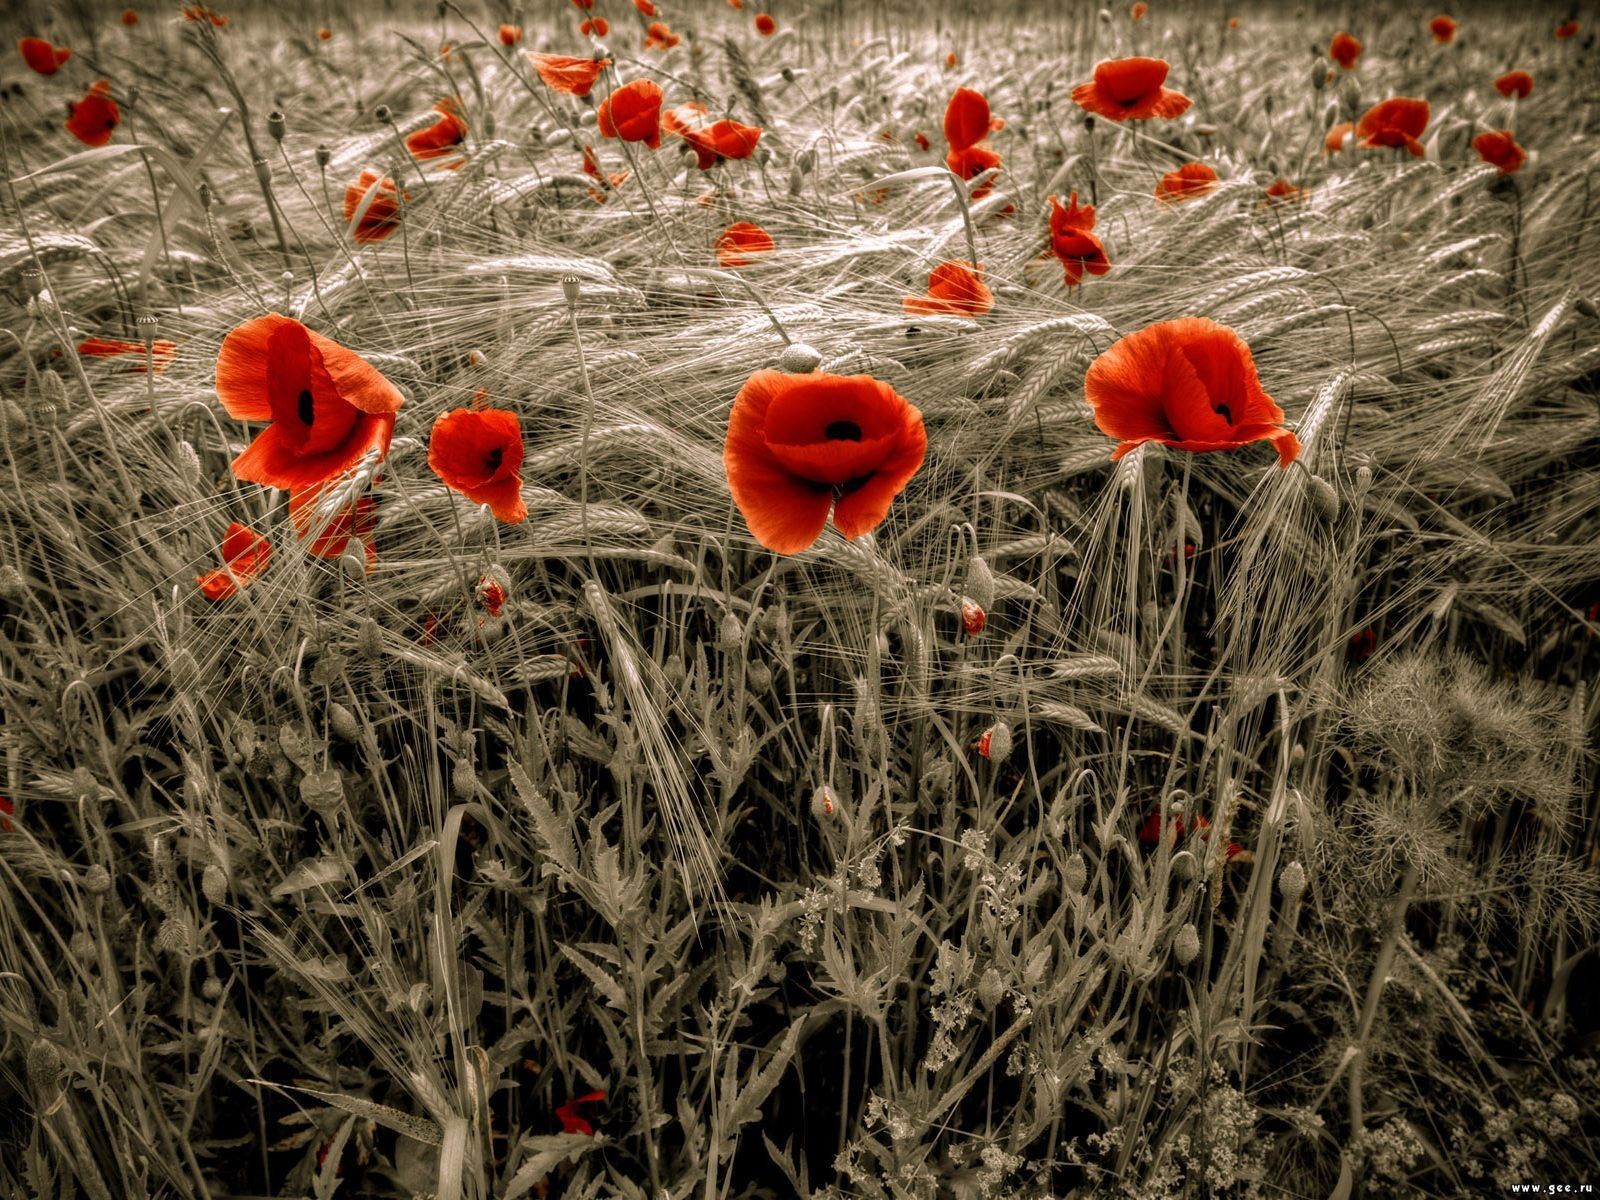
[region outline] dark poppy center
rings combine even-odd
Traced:
[[[301,423],[309,428],[313,425],[315,414],[313,393],[308,389],[303,389],[298,396],[298,416]]]
[[[857,442],[862,441],[862,430],[857,423],[847,420],[840,420],[829,423],[824,432],[825,440],[845,440]]]
[[[1218,403],[1213,405],[1214,411],[1221,415],[1227,424],[1231,426],[1233,423],[1229,406],[1225,403]]]
[[[484,460],[485,467],[490,474],[494,473],[500,468],[503,458],[504,448],[496,446],[487,453]]]

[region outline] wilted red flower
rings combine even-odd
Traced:
[[[122,25],[131,27],[138,24],[139,18],[137,11],[131,8],[123,10],[120,19]]]
[[[395,182],[389,177],[380,177],[372,169],[364,169],[356,182],[347,186],[343,207],[344,220],[348,226],[354,221],[352,236],[357,243],[381,241],[398,229],[400,221],[400,201],[409,199],[409,193],[397,194]],[[367,206],[361,211],[364,200]]]
[[[1347,71],[1354,69],[1363,50],[1363,44],[1349,33],[1340,31],[1332,37],[1328,53],[1330,57],[1343,69]]]
[[[1137,0],[1130,8],[1130,16],[1132,21],[1138,22],[1145,16],[1148,10],[1148,4],[1141,0]]]
[[[776,30],[776,23],[773,17],[767,13],[761,13],[756,16],[754,23],[757,32],[764,36],[772,36]]]
[[[1433,18],[1429,21],[1428,26],[1436,43],[1443,44],[1451,42],[1455,35],[1458,27],[1457,22],[1447,15],[1442,14]]]
[[[503,23],[498,26],[498,38],[503,46],[510,47],[522,41],[523,33],[521,26]]]
[[[436,104],[433,109],[440,114],[439,119],[431,125],[413,132],[405,138],[406,148],[419,162],[449,157],[457,158],[455,162],[447,164],[453,168],[460,165],[459,149],[467,134],[467,126],[455,99],[447,97]]]
[[[1154,194],[1158,200],[1173,202],[1195,198],[1213,190],[1219,178],[1215,170],[1205,163],[1191,162],[1164,174],[1156,186]]]
[[[1174,118],[1183,114],[1192,105],[1189,97],[1163,86],[1170,68],[1165,60],[1145,57],[1131,57],[1123,59],[1102,61],[1095,68],[1092,81],[1073,88],[1072,98],[1083,109],[1117,122],[1129,119]]]
[[[499,618],[508,599],[502,573],[491,573],[480,577],[476,589],[476,595],[490,617]]]
[[[1480,132],[1473,140],[1472,145],[1484,161],[1497,167],[1504,174],[1513,174],[1524,165],[1527,156],[1524,148],[1517,144],[1510,130]]]
[[[226,25],[228,18],[203,5],[189,5],[182,10],[182,14],[189,22],[200,22],[209,21],[213,26],[222,27]]]
[[[1498,77],[1493,81],[1493,86],[1503,97],[1523,99],[1527,98],[1533,89],[1533,78],[1528,72],[1521,70],[1512,70]]]
[[[1152,325],[1120,339],[1092,362],[1085,379],[1085,394],[1100,430],[1121,441],[1111,455],[1114,461],[1150,440],[1193,452],[1229,450],[1260,440],[1269,440],[1277,450],[1283,467],[1296,458],[1301,447],[1293,433],[1281,427],[1285,414],[1261,387],[1249,346],[1231,330],[1204,318],[1182,318]]]
[[[442,415],[435,421],[429,443],[428,464],[447,486],[479,504],[487,504],[499,520],[516,524],[526,519],[527,510],[522,498],[520,469],[525,449],[517,415],[509,411],[490,408],[476,409],[457,408]]]
[[[556,1115],[565,1133],[593,1136],[594,1130],[592,1123],[579,1111],[583,1107],[603,1102],[607,1096],[604,1090],[596,1090],[570,1100],[556,1108]]]
[[[377,524],[377,503],[372,497],[363,495],[329,511],[329,494],[341,486],[340,481],[335,480],[298,489],[290,494],[289,515],[297,537],[308,553],[326,559],[338,559],[344,556],[353,538],[362,546],[365,570],[370,573],[377,563],[377,551],[370,538]]]
[[[1574,37],[1579,31],[1580,25],[1576,19],[1570,19],[1557,26],[1553,33],[1557,40],[1565,40]]]
[[[629,82],[611,92],[599,105],[597,111],[597,125],[602,135],[630,142],[641,142],[654,150],[661,144],[661,119],[662,89],[653,81],[640,79]]]
[[[876,528],[885,518],[891,503],[921,466],[927,445],[921,413],[885,383],[864,375],[791,374],[765,369],[751,376],[734,399],[724,450],[724,463],[732,495],[756,540],[775,553],[792,554],[808,548],[824,530],[831,506],[836,530],[851,539]]]
[[[1096,222],[1095,206],[1078,206],[1076,192],[1072,192],[1065,208],[1053,194],[1049,199],[1052,209],[1049,222],[1052,253],[1063,263],[1066,286],[1074,286],[1080,283],[1085,272],[1097,276],[1107,274],[1110,265],[1102,243],[1092,232]]]
[[[48,40],[36,37],[24,37],[18,41],[18,50],[29,68],[41,75],[48,76],[52,75],[71,58],[72,52],[69,48],[53,46]]]
[[[1266,203],[1280,202],[1287,203],[1297,202],[1304,199],[1306,195],[1306,189],[1291,184],[1280,177],[1263,190],[1267,199]]]
[[[665,22],[656,21],[650,23],[647,27],[647,35],[643,45],[643,49],[651,49],[664,50],[674,47],[680,43],[681,39],[680,35],[672,32]]]
[[[220,547],[223,566],[196,576],[201,593],[212,602],[220,601],[251,585],[269,567],[272,551],[270,543],[266,537],[236,521],[229,524]]]
[[[739,267],[747,265],[752,261],[750,256],[768,253],[775,249],[775,242],[769,233],[751,222],[738,222],[728,227],[716,240],[715,249],[718,265],[725,267]]]
[[[981,264],[975,267],[967,261],[948,261],[940,264],[930,273],[927,294],[919,297],[906,297],[903,302],[904,312],[909,315],[940,314],[975,317],[990,311],[994,305],[993,294],[983,281]]]
[[[79,343],[76,348],[80,356],[94,358],[106,358],[124,356],[137,356],[136,360],[129,363],[126,370],[140,374],[146,370],[146,349],[143,342],[91,337]],[[158,339],[151,342],[150,349],[150,364],[157,375],[164,372],[170,364],[177,345],[170,340]]]
[[[583,171],[603,184],[608,182],[611,189],[619,188],[629,176],[629,172],[624,171],[606,176],[602,169],[598,156],[592,146],[583,146]],[[608,197],[604,188],[589,188],[589,195],[598,203],[604,203]]]
[[[1400,97],[1383,100],[1370,108],[1356,125],[1355,134],[1362,147],[1405,147],[1413,156],[1422,157],[1426,151],[1419,140],[1430,118],[1430,107],[1426,100]]]
[[[609,32],[609,23],[602,17],[588,18],[580,23],[579,30],[580,34],[586,36],[592,34],[597,37],[606,37]]]
[[[251,320],[229,332],[216,360],[216,391],[226,411],[237,420],[271,422],[232,464],[238,479],[291,490],[315,485],[342,475],[372,451],[385,456],[403,397],[385,377],[356,353],[284,316],[274,313]]]
[[[611,59],[595,59],[535,52],[529,51],[526,56],[543,82],[553,90],[578,97],[587,97],[603,70],[611,65]]]
[[[1346,139],[1354,133],[1355,125],[1351,122],[1343,122],[1337,124],[1330,129],[1324,139],[1324,153],[1330,155],[1344,149]]]
[[[100,80],[91,85],[82,99],[70,104],[65,128],[82,143],[91,147],[103,146],[109,142],[115,129],[120,123],[120,111],[115,101],[110,98],[110,85],[106,80]]]

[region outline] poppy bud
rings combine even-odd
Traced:
[[[799,196],[803,192],[804,174],[796,164],[791,170],[788,188],[790,196]]]
[[[1319,91],[1324,87],[1328,80],[1327,68],[1319,61],[1312,64],[1310,75],[1310,82],[1313,89]]]
[[[201,989],[203,997],[209,1001],[215,1002],[222,995],[222,982],[215,976],[208,976],[204,981]]]
[[[214,863],[206,865],[202,875],[201,886],[202,893],[211,905],[220,906],[226,903],[228,886],[228,878],[220,865]]]
[[[1575,308],[1581,315],[1593,319],[1600,316],[1600,310],[1589,297],[1579,297],[1575,303]]]
[[[457,760],[452,771],[451,785],[453,794],[459,799],[470,799],[475,793],[478,778],[474,762],[464,757]]]
[[[359,725],[350,709],[341,703],[334,701],[329,703],[327,710],[330,730],[341,740],[352,743],[357,742],[360,737]]]
[[[1281,871],[1278,882],[1279,890],[1286,903],[1292,905],[1298,903],[1305,891],[1307,880],[1304,868],[1299,861],[1292,861]]]
[[[1172,856],[1170,864],[1173,875],[1180,880],[1186,882],[1194,879],[1197,873],[1198,862],[1194,855],[1188,850],[1180,850]]]
[[[975,637],[982,633],[987,624],[987,615],[984,609],[971,598],[967,596],[962,596],[960,602],[961,620],[965,633],[970,637]]]
[[[748,663],[746,670],[746,680],[753,691],[764,692],[772,686],[773,676],[771,669],[765,663],[758,660],[754,660]]]
[[[374,116],[377,121],[383,124],[388,124],[392,122],[392,111],[389,105],[385,104],[379,104],[374,111]]]
[[[36,298],[41,295],[44,289],[44,277],[42,272],[38,267],[30,266],[22,271],[21,276],[26,290],[30,297]]]
[[[729,613],[724,617],[719,625],[718,636],[718,647],[725,651],[735,650],[741,646],[744,634],[743,625],[735,614]]]
[[[47,405],[56,408],[66,407],[66,393],[64,383],[59,374],[52,369],[46,368],[39,372],[39,388],[42,401]]]
[[[347,579],[353,582],[359,582],[365,578],[367,570],[366,558],[363,554],[355,550],[347,550],[340,558],[340,565]]]
[[[1084,116],[1083,124],[1086,131],[1092,133],[1095,127],[1095,117],[1091,114]]]
[[[1197,927],[1191,922],[1186,922],[1180,929],[1174,938],[1173,947],[1174,954],[1180,965],[1187,966],[1197,958],[1200,950],[1200,945]]]
[[[817,153],[814,147],[807,147],[798,154],[795,161],[798,168],[808,174],[816,169],[818,158]]]
[[[320,144],[316,147],[315,154],[315,159],[319,168],[326,168],[331,161],[331,149],[325,144]]]
[[[1087,871],[1086,862],[1081,851],[1075,851],[1067,860],[1063,870],[1063,881],[1068,892],[1075,896],[1081,896],[1085,890],[1087,879]]]
[[[102,896],[109,892],[112,883],[109,871],[101,864],[96,863],[90,866],[85,874],[83,885],[85,891],[94,896]]]
[[[180,475],[189,486],[197,486],[202,478],[202,467],[195,448],[187,441],[180,441],[175,449],[175,464]]]
[[[778,370],[788,374],[806,374],[815,371],[822,360],[822,354],[809,344],[795,342],[785,347],[778,360]]]
[[[1306,495],[1317,515],[1325,523],[1331,525],[1337,521],[1340,510],[1340,500],[1333,486],[1325,478],[1307,473],[1305,477],[1305,487]]]
[[[1004,980],[997,968],[991,966],[985,970],[980,979],[977,990],[978,997],[984,1008],[992,1011],[1005,996],[1006,990]]]
[[[358,630],[356,641],[358,651],[367,658],[377,658],[382,652],[382,640],[381,631],[375,619],[367,616],[363,621]]]
[[[29,1088],[41,1116],[51,1115],[59,1109],[65,1093],[62,1084],[64,1068],[60,1054],[52,1042],[42,1037],[32,1040],[26,1055],[26,1076]]]
[[[831,787],[825,784],[814,789],[810,804],[811,814],[819,823],[828,824],[840,818],[842,810],[839,800]]]
[[[996,599],[996,589],[994,575],[986,560],[981,555],[975,554],[969,559],[963,591],[976,603],[984,609],[992,608]]]
[[[1009,756],[1012,749],[1012,737],[1009,725],[1002,721],[997,721],[981,734],[978,743],[978,751],[984,758],[996,763],[1003,763]]]
[[[579,278],[574,275],[567,275],[562,278],[561,285],[564,298],[568,306],[576,306],[581,295],[581,284]]]
[[[282,111],[274,110],[267,115],[266,124],[268,133],[275,141],[282,142],[286,132],[286,119]]]

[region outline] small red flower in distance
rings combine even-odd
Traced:
[[[1111,268],[1101,241],[1092,232],[1096,222],[1095,206],[1078,206],[1077,193],[1070,194],[1068,206],[1063,207],[1056,196],[1048,197],[1052,207],[1049,223],[1052,253],[1063,263],[1066,286],[1079,285],[1085,272],[1097,276],[1106,274]]]
[[[1279,178],[1264,190],[1268,203],[1280,202],[1287,203],[1296,202],[1305,199],[1306,189],[1291,184],[1286,180]]]
[[[773,17],[767,13],[761,13],[756,16],[754,23],[757,32],[763,36],[772,36],[776,31],[776,23]]]
[[[129,363],[125,370],[139,374],[146,370],[146,351],[144,343],[140,342],[90,337],[79,343],[76,348],[80,356],[94,358],[105,358],[127,356],[137,356],[137,360]],[[150,359],[156,375],[164,372],[170,364],[177,345],[170,340],[158,339],[151,342]]]
[[[654,17],[658,14],[652,0],[633,0],[634,5],[641,15],[647,18]]]
[[[24,37],[18,41],[18,49],[27,66],[38,74],[46,76],[54,75],[72,56],[72,51],[65,47],[55,47],[47,40],[35,37]]]
[[[182,9],[182,14],[189,22],[201,22],[208,21],[214,26],[219,28],[226,25],[228,18],[203,5],[192,5]]]
[[[1363,51],[1363,44],[1349,33],[1340,31],[1336,33],[1331,40],[1328,53],[1330,57],[1343,69],[1347,71],[1354,69]]]
[[[1457,22],[1447,15],[1442,14],[1433,18],[1429,21],[1428,26],[1436,43],[1443,44],[1451,42],[1455,35],[1458,27]]]
[[[740,267],[750,264],[753,256],[768,253],[775,249],[775,242],[769,233],[751,222],[738,222],[728,227],[716,240],[715,249],[718,265],[725,267]]]
[[[681,42],[681,36],[671,31],[665,22],[658,21],[650,23],[647,27],[647,35],[643,45],[644,49],[666,50],[676,46]]]
[[[930,149],[931,145],[930,139],[923,133],[918,132],[914,135],[914,139],[920,149],[926,151]]]
[[[597,37],[606,37],[609,32],[609,24],[602,16],[581,21],[579,28],[580,34],[587,36],[591,34]]]
[[[1155,189],[1155,195],[1158,200],[1173,202],[1195,198],[1212,191],[1219,180],[1215,170],[1205,163],[1193,162],[1184,165],[1163,175]]]
[[[1240,25],[1240,18],[1236,17],[1230,17],[1227,22],[1227,28],[1232,29],[1237,29]]]
[[[921,466],[927,447],[922,414],[887,384],[865,375],[789,374],[766,369],[749,377],[733,403],[724,450],[724,463],[732,495],[757,542],[778,554],[794,554],[807,548],[822,534],[832,508],[834,526],[843,537],[854,538],[875,529],[886,518],[890,505]]]
[[[1145,819],[1138,832],[1139,841],[1151,845],[1158,844],[1161,840],[1160,812],[1158,808]],[[1181,841],[1188,831],[1182,814],[1171,814],[1168,828],[1174,832],[1174,841]],[[1209,840],[1210,823],[1208,818],[1202,815],[1195,818],[1194,829],[1200,833],[1203,840]],[[1243,851],[1243,847],[1231,841],[1225,849],[1225,857],[1231,860]]]
[[[958,64],[958,57],[954,51],[946,53],[945,66],[950,69],[954,69]]]
[[[1580,24],[1575,18],[1564,22],[1556,27],[1554,35],[1557,40],[1565,40],[1573,37],[1579,32]]]
[[[602,1090],[597,1090],[572,1099],[557,1107],[556,1114],[564,1132],[571,1134],[580,1134],[586,1136],[594,1136],[594,1127],[581,1111],[584,1107],[604,1102],[607,1094]]]
[[[1497,167],[1503,175],[1513,174],[1524,165],[1527,156],[1524,148],[1517,144],[1510,130],[1480,132],[1473,140],[1473,147],[1484,161]]]
[[[1356,125],[1355,136],[1362,147],[1405,147],[1413,156],[1421,157],[1426,153],[1420,139],[1430,118],[1430,107],[1426,100],[1398,97],[1381,101],[1369,109]]]
[[[1503,97],[1523,99],[1527,98],[1533,89],[1533,78],[1528,72],[1521,70],[1512,70],[1494,79],[1494,87]]]
[[[343,213],[347,226],[354,224],[351,235],[358,244],[380,241],[388,237],[399,227],[400,217],[399,202],[409,199],[409,193],[397,194],[394,181],[388,177],[380,177],[372,169],[364,169],[356,182],[347,186],[343,206]]]
[[[696,153],[698,167],[704,171],[723,159],[745,159],[751,156],[763,132],[760,128],[745,125],[730,119],[722,119],[707,125],[701,123],[704,115],[703,106],[686,104],[669,111],[662,119],[662,131],[682,138]]]
[[[0,831],[11,832],[13,827],[9,818],[14,815],[15,811],[12,801],[0,795]]]
[[[137,11],[131,8],[123,10],[120,18],[122,25],[131,27],[138,24],[139,18]]]
[[[110,84],[101,79],[90,86],[83,98],[69,105],[69,115],[64,127],[82,143],[91,147],[103,146],[109,142],[115,129],[120,123],[120,111],[115,101],[110,98]]]
[[[661,119],[662,89],[653,80],[633,80],[614,90],[599,105],[597,111],[597,126],[603,136],[630,142],[640,142],[653,149],[661,144]]]
[[[1137,0],[1130,8],[1130,16],[1132,21],[1136,22],[1141,21],[1148,11],[1148,4],[1141,0]]]
[[[266,537],[235,521],[230,524],[221,543],[221,558],[224,565],[195,577],[200,590],[209,601],[218,602],[251,585],[269,567],[272,551],[270,543]]]
[[[611,60],[569,56],[526,51],[526,56],[544,84],[557,92],[582,97],[587,97],[603,70],[611,65]]]
[[[1249,346],[1231,330],[1204,318],[1182,318],[1155,324],[1121,338],[1095,360],[1086,373],[1085,393],[1101,431],[1121,440],[1111,456],[1117,460],[1144,443],[1153,441],[1191,452],[1231,450],[1266,439],[1277,449],[1283,467],[1296,458],[1301,448],[1295,435],[1282,427],[1284,412],[1261,387]]]
[[[1072,98],[1084,110],[1118,122],[1130,119],[1174,118],[1183,114],[1192,103],[1187,96],[1163,86],[1169,72],[1169,63],[1159,58],[1131,57],[1123,59],[1102,61],[1095,68],[1092,81],[1073,88]]]
[[[501,24],[498,28],[498,38],[503,46],[510,47],[522,41],[523,33],[521,26],[512,24]]]
[[[288,318],[274,312],[237,327],[225,337],[216,364],[216,391],[226,411],[237,420],[271,422],[231,464],[238,479],[290,490],[308,487],[340,476],[358,464],[370,452],[386,455],[402,396],[387,379],[358,354]]]
[[[572,0],[572,3],[581,10],[591,10],[594,5],[594,0]]]
[[[467,134],[467,126],[454,98],[444,98],[433,107],[440,117],[431,125],[413,132],[405,138],[405,146],[415,159],[422,161],[449,158],[457,160],[443,165],[460,166],[459,149]]]
[[[489,408],[476,410],[459,408],[441,415],[435,422],[429,444],[428,464],[447,486],[479,504],[487,504],[498,520],[510,523],[524,522],[528,513],[522,497],[520,469],[525,451],[518,417],[510,411]]]
[[[936,266],[930,274],[926,296],[906,297],[902,303],[906,315],[939,314],[976,317],[988,312],[994,307],[993,293],[983,282],[981,264],[976,267],[966,261],[947,261]]]

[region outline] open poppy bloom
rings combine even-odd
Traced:
[[[137,356],[136,361],[130,361],[126,368],[128,372],[141,373],[146,370],[146,348],[143,342],[91,337],[79,343],[76,348],[79,356],[94,358],[109,358],[125,356]],[[176,349],[176,344],[170,340],[156,339],[150,345],[150,364],[156,374],[162,373],[170,364]]]
[[[987,99],[975,89],[958,88],[948,103],[944,117],[944,131],[950,149],[946,157],[946,167],[964,181],[969,181],[986,171],[1001,164],[1002,157],[982,140],[991,132],[1003,128],[1004,121],[992,117]],[[972,194],[979,198],[993,189],[986,183]]]
[[[182,10],[182,14],[188,21],[197,23],[207,21],[216,27],[224,27],[227,23],[227,18],[204,5],[189,5]]]
[[[791,374],[763,369],[749,378],[734,400],[724,449],[724,463],[732,494],[756,540],[774,553],[791,554],[806,549],[822,534],[832,508],[835,528],[848,539],[875,529],[885,519],[890,505],[923,463],[927,439],[920,411],[884,383],[865,375]]]
[[[1533,89],[1533,78],[1528,72],[1520,70],[1512,70],[1496,78],[1493,82],[1495,88],[1503,97],[1523,99],[1527,98]]]
[[[1472,145],[1484,161],[1497,167],[1505,175],[1513,174],[1524,165],[1527,157],[1526,150],[1516,143],[1510,130],[1480,132],[1473,140]]]
[[[307,552],[320,558],[337,560],[345,555],[353,539],[361,545],[366,572],[370,573],[377,564],[377,550],[371,539],[377,523],[377,502],[370,496],[362,496],[342,505],[330,509],[329,494],[341,485],[336,480],[295,490],[290,496],[289,515],[297,537]]]
[[[386,455],[403,396],[382,374],[354,352],[275,312],[247,322],[228,333],[218,355],[215,388],[224,407],[235,420],[271,422],[231,464],[238,479],[290,490],[305,488],[336,478],[357,465],[370,452]]]
[[[251,585],[269,566],[272,552],[269,539],[236,521],[230,524],[221,543],[221,557],[224,565],[196,577],[201,593],[210,601],[218,602]]]
[[[1421,157],[1426,153],[1419,139],[1426,127],[1430,116],[1430,108],[1427,100],[1399,97],[1381,101],[1367,111],[1356,125],[1355,136],[1362,147],[1405,147],[1413,156]]]
[[[452,169],[461,166],[460,148],[467,134],[467,127],[454,98],[444,98],[433,107],[441,116],[431,125],[413,132],[405,138],[406,149],[420,162],[449,157],[455,161],[442,164]]]
[[[664,92],[653,80],[633,80],[612,91],[597,107],[597,126],[603,136],[630,142],[641,142],[653,150],[661,145],[661,108]]]
[[[611,59],[597,59],[532,52],[527,52],[526,56],[543,82],[554,91],[581,97],[587,97],[603,70],[611,65]]]
[[[970,181],[991,168],[1001,166],[1002,156],[983,142],[960,150],[952,148],[946,155],[946,167],[964,181]],[[993,190],[993,183],[984,183],[972,192],[973,198],[981,198]]]
[[[1353,122],[1342,122],[1332,127],[1324,139],[1324,153],[1330,155],[1345,149],[1346,140],[1354,134],[1355,126]]]
[[[647,18],[656,17],[657,11],[652,0],[632,0],[637,11],[643,16]]]
[[[1429,21],[1428,26],[1436,43],[1445,44],[1452,41],[1458,28],[1457,22],[1447,15],[1442,14],[1433,18]]]
[[[580,21],[579,31],[582,36],[606,37],[609,32],[609,22],[601,16]]]
[[[757,32],[763,36],[772,36],[776,31],[776,23],[773,17],[767,13],[762,13],[757,15],[754,22]]]
[[[775,249],[775,242],[769,233],[751,222],[738,222],[728,227],[716,240],[715,249],[718,265],[724,267],[741,267],[749,264],[752,260],[751,256],[769,253]]]
[[[521,26],[512,24],[501,24],[498,29],[498,38],[503,46],[510,47],[522,41],[523,33]]]
[[[1350,34],[1341,31],[1336,33],[1332,38],[1329,49],[1329,56],[1343,69],[1347,71],[1354,69],[1363,49],[1362,43]]]
[[[1307,194],[1305,189],[1291,184],[1280,177],[1264,190],[1267,200],[1263,203],[1291,203],[1303,200]]]
[[[1196,198],[1213,190],[1219,178],[1214,169],[1205,163],[1191,162],[1164,174],[1156,186],[1154,194],[1158,200],[1173,202]]]
[[[1118,122],[1130,119],[1175,118],[1183,114],[1192,103],[1188,97],[1163,85],[1170,69],[1166,60],[1144,57],[1131,57],[1123,59],[1102,61],[1095,68],[1092,81],[1075,87],[1071,97],[1084,110]]]
[[[724,159],[746,159],[752,154],[763,132],[760,128],[745,125],[730,119],[721,119],[708,125],[703,123],[705,112],[704,105],[691,101],[670,110],[662,116],[661,127],[663,132],[680,137],[696,152],[698,167],[704,171]]]
[[[1559,40],[1566,40],[1572,38],[1578,33],[1580,26],[1578,21],[1574,19],[1563,22],[1554,29],[1554,37]]]
[[[1282,428],[1283,412],[1261,387],[1249,346],[1231,330],[1205,318],[1182,318],[1152,325],[1119,339],[1092,363],[1085,377],[1085,395],[1100,430],[1121,441],[1112,454],[1113,461],[1151,441],[1194,452],[1232,450],[1256,441],[1271,441],[1285,467],[1298,456],[1300,446],[1294,433]]]
[[[19,52],[29,68],[41,75],[48,76],[52,75],[71,58],[72,52],[69,48],[53,46],[48,40],[35,37],[24,37],[18,41]]]
[[[994,305],[993,294],[983,281],[981,264],[975,267],[967,261],[947,261],[936,266],[930,274],[926,296],[905,298],[902,304],[906,315],[935,314],[975,317],[990,311]]]
[[[604,1090],[596,1090],[570,1100],[556,1107],[556,1115],[565,1133],[593,1136],[594,1128],[592,1124],[581,1111],[585,1107],[603,1102],[607,1098]]]
[[[85,146],[96,147],[107,145],[120,122],[120,111],[115,101],[110,98],[110,84],[101,79],[90,86],[83,98],[69,105],[69,115],[64,127]]]
[[[1057,197],[1051,196],[1050,232],[1051,252],[1063,263],[1066,285],[1070,287],[1080,284],[1085,273],[1101,277],[1111,269],[1103,244],[1092,232],[1096,222],[1095,206],[1078,206],[1077,194],[1072,192],[1067,207],[1062,207]]]
[[[643,49],[665,50],[674,47],[680,43],[681,39],[680,35],[673,33],[665,22],[656,21],[649,24],[646,31],[647,36],[643,44]]]
[[[522,498],[520,469],[525,452],[518,417],[508,410],[458,408],[441,415],[435,422],[429,442],[428,464],[447,486],[479,504],[487,504],[498,519],[512,524],[524,521],[528,513]]]
[[[356,242],[367,243],[384,240],[399,228],[400,218],[399,200],[409,200],[409,193],[398,195],[394,181],[388,177],[380,177],[372,169],[364,169],[357,181],[347,186],[343,206],[344,218]]]

